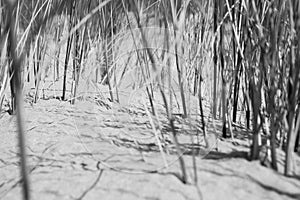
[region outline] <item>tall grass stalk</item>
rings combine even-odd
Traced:
[[[22,54],[18,57],[17,50],[17,39],[16,24],[17,26],[16,9],[19,1],[13,0],[7,0],[6,5],[8,6],[7,19],[7,26],[6,30],[8,35],[9,43],[9,54],[11,58],[11,69],[13,74],[12,79],[12,83],[11,88],[12,86],[14,92],[15,104],[13,112],[16,114],[18,131],[18,142],[20,157],[20,162],[21,166],[20,166],[22,181],[23,200],[30,200],[30,184],[28,175],[28,171],[26,153],[26,143],[24,133],[25,135],[24,127],[24,123],[23,98],[21,84],[22,86],[21,79],[21,72]]]

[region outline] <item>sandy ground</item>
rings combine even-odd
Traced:
[[[131,105],[120,105],[104,101],[80,101],[74,106],[66,102],[52,99],[48,100],[41,100],[36,104],[25,103],[27,149],[30,172],[31,189],[32,199],[166,199],[248,199],[281,199],[300,199],[300,181],[296,178],[288,178],[263,166],[258,162],[249,162],[246,158],[248,151],[247,137],[243,137],[242,129],[236,128],[235,131],[240,133],[234,143],[230,140],[218,140],[218,152],[214,149],[206,150],[200,145],[200,150],[196,156],[196,173],[193,169],[193,163],[191,147],[191,137],[196,129],[180,118],[176,121],[176,125],[188,174],[188,184],[183,184],[179,178],[181,173],[171,136],[168,143],[165,147],[169,152],[162,155],[159,150],[158,142],[146,111],[138,102]],[[0,199],[21,199],[21,194],[18,151],[17,146],[17,135],[14,117],[2,112],[0,120],[1,127],[0,154]],[[152,122],[161,127],[165,135],[171,135],[166,121],[162,116],[160,123]],[[214,134],[221,134],[218,121],[215,128],[209,127],[208,130],[211,138]],[[298,170],[300,165],[297,160]],[[198,138],[201,143],[202,138]]]

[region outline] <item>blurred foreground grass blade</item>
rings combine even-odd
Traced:
[[[23,109],[23,100],[21,84],[21,72],[22,54],[18,58],[17,51],[17,47],[16,24],[16,7],[19,1],[15,0],[6,0],[7,5],[9,9],[7,13],[8,22],[7,26],[9,33],[9,53],[11,57],[12,61],[12,65],[13,75],[12,79],[14,84],[10,87],[13,87],[15,92],[15,97],[16,109],[12,112],[16,112],[18,131],[18,136],[20,159],[21,167],[20,165],[21,171],[22,182],[23,194],[23,199],[28,200],[30,199],[30,191],[28,173],[26,158],[26,150],[25,145],[26,147],[24,132]]]

